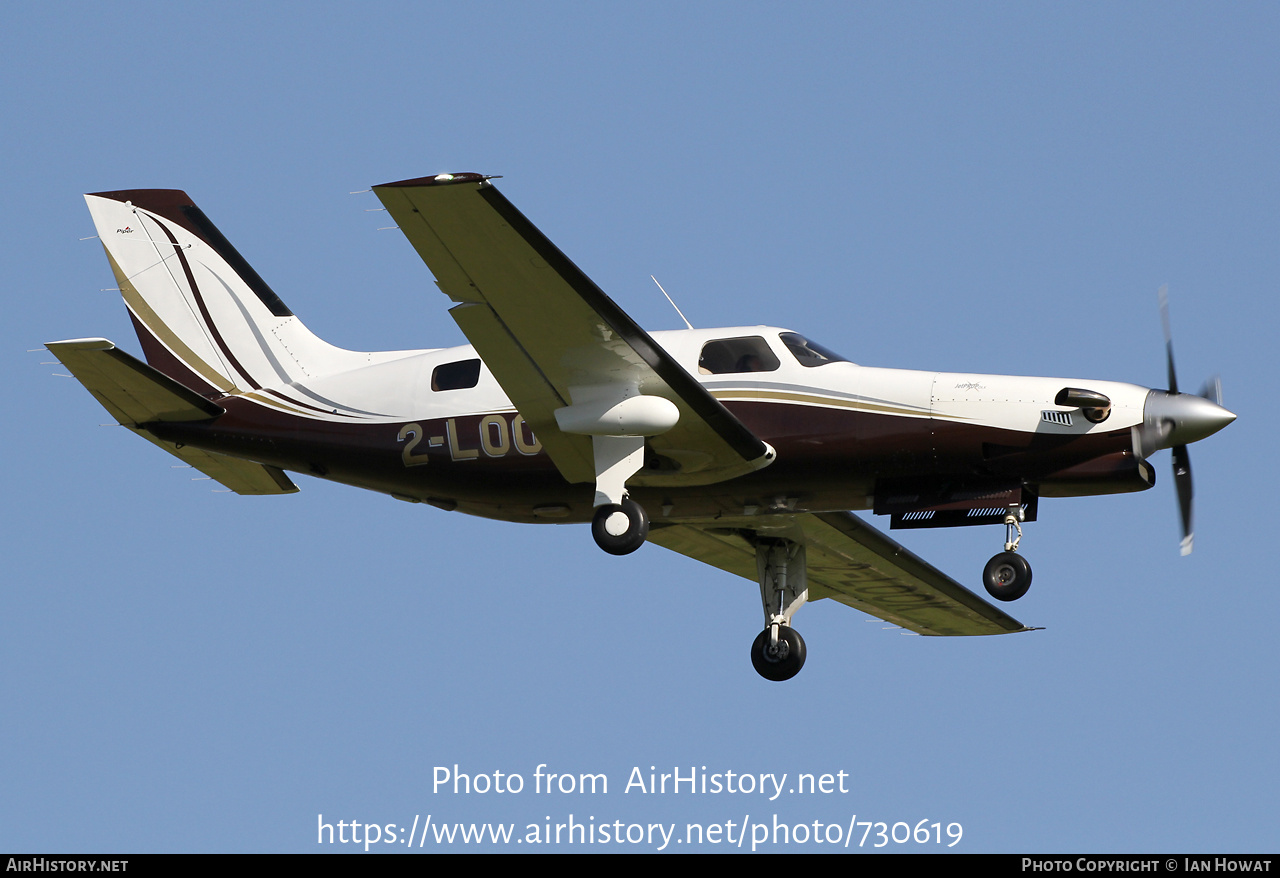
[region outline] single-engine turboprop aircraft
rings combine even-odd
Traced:
[[[1022,522],[1035,520],[1039,498],[1134,492],[1154,485],[1150,454],[1171,447],[1183,525],[1183,553],[1191,549],[1191,484],[1187,446],[1233,421],[1213,383],[1199,395],[1179,394],[1168,345],[1169,391],[1107,381],[907,371],[859,366],[791,330],[761,326],[646,333],[498,192],[487,176],[469,173],[410,179],[373,188],[454,304],[450,312],[472,345],[452,348],[368,353],[335,348],[310,333],[184,192],[173,190],[105,191],[85,197],[146,356],[144,363],[100,338],[51,342],[47,346],[121,424],[240,494],[281,494],[298,490],[285,471],[307,474],[450,510],[517,522],[591,522],[593,538],[606,553],[627,554],[649,541],[759,583],[766,626],[750,648],[753,665],[767,680],[789,680],[804,664],[806,649],[791,620],[806,600],[830,598],[922,635],[985,635],[1030,630],[849,512],[868,509],[889,516],[894,529],[1005,523],[1006,544],[983,571],[986,590],[999,601],[1017,600],[1031,585],[1031,569],[1018,550]]]

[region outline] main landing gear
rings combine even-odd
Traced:
[[[598,546],[606,552],[615,555],[625,555],[634,552],[646,541],[649,531],[649,519],[644,509],[626,495],[625,482],[642,467],[645,441],[643,436],[592,435],[592,442],[596,474],[595,507],[592,523],[592,534]]]
[[[783,539],[759,539],[755,546],[759,580],[766,627],[755,639],[751,648],[751,658],[754,669],[764,678],[771,681],[783,681],[794,677],[803,667],[806,657],[806,647],[803,638],[791,626],[791,617],[807,600],[807,577],[804,545]]]
[[[1022,534],[1020,523],[1022,512],[1020,506],[1011,506],[1005,518],[1006,534],[1005,551],[992,557],[985,566],[983,576],[985,588],[994,599],[1007,602],[1014,601],[1025,595],[1031,585],[1032,577],[1031,567],[1024,557],[1016,553]]]

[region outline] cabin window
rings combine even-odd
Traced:
[[[704,374],[714,374],[760,372],[774,371],[779,368],[780,362],[764,338],[757,336],[717,340],[709,342],[703,347],[699,362],[699,371]]]
[[[785,332],[780,334],[780,338],[788,349],[804,367],[816,367],[832,362],[848,362],[847,359],[814,342],[794,332]]]
[[[477,386],[481,363],[481,359],[469,359],[440,365],[433,370],[430,388],[434,391],[440,391],[471,388]]]

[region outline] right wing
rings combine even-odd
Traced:
[[[458,174],[390,183],[372,188],[437,279],[438,286],[457,304],[450,313],[569,482],[591,482],[595,477],[591,438],[559,430],[554,412],[599,391],[660,396],[679,408],[679,420],[672,429],[649,440],[649,447],[668,462],[661,473],[645,469],[633,479],[638,484],[708,484],[747,473],[771,463],[774,453],[626,314],[480,174]]]
[[[809,599],[829,598],[919,634],[949,636],[999,634],[1031,630],[851,513],[837,512],[716,519],[690,524],[652,525],[648,541],[757,582],[756,552],[751,541],[757,536],[787,538],[805,545]]]

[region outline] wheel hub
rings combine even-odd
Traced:
[[[623,511],[619,510],[609,515],[606,519],[604,525],[606,532],[613,536],[618,537],[624,535],[627,531],[630,525],[630,521],[627,515]]]

